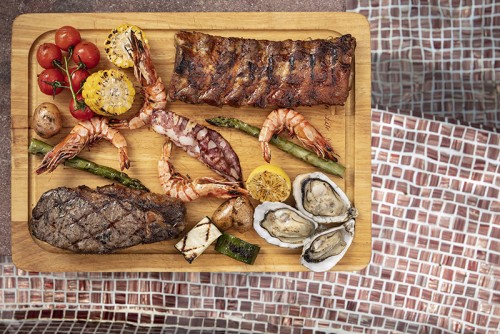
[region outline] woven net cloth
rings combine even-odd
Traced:
[[[367,16],[370,22],[372,42],[372,104],[396,108],[402,111],[450,118],[489,128],[500,128],[500,2],[483,0],[411,1],[398,0],[360,1],[347,0],[347,10],[357,12]]]

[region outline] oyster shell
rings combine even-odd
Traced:
[[[337,227],[331,228],[315,235],[312,237],[305,240],[303,251],[301,257],[301,264],[313,271],[319,272],[329,270],[337,264],[342,258],[351,244],[354,237],[355,219],[350,219],[349,221]]]
[[[344,192],[332,181],[324,174],[318,172],[298,175],[295,179],[293,185],[293,195],[295,199],[298,210],[308,217],[320,223],[341,223],[357,216],[357,210],[352,207],[351,203]]]
[[[294,248],[302,247],[305,239],[312,236],[315,232],[317,227],[317,223],[311,220],[306,217],[296,209],[283,203],[277,202],[264,202],[255,208],[253,225],[257,233],[268,242],[281,247]]]

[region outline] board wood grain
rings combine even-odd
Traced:
[[[345,178],[330,176],[346,193],[359,211],[354,241],[343,259],[331,270],[340,271],[360,270],[368,264],[371,256],[371,148],[370,110],[371,86],[370,37],[368,21],[362,15],[351,13],[81,13],[77,14],[28,14],[19,16],[13,24],[12,53],[11,127],[12,133],[12,250],[14,263],[21,269],[32,271],[177,271],[185,272],[308,271],[299,262],[300,250],[289,250],[268,244],[252,230],[244,234],[228,231],[262,248],[254,265],[246,265],[216,252],[213,245],[192,264],[188,264],[173,246],[175,240],[128,248],[110,255],[85,255],[69,253],[35,240],[30,236],[27,225],[32,209],[43,192],[59,186],[75,187],[82,184],[94,187],[109,184],[107,180],[62,166],[52,173],[38,176],[33,172],[42,158],[28,155],[27,148],[29,140],[36,137],[29,124],[32,113],[36,106],[43,102],[54,102],[63,113],[63,129],[60,134],[46,141],[55,145],[77,124],[68,112],[69,92],[63,92],[54,99],[39,92],[36,79],[41,68],[36,61],[36,49],[39,44],[53,41],[55,30],[64,24],[79,28],[83,39],[93,42],[100,48],[102,57],[99,66],[91,71],[114,67],[104,58],[103,41],[111,29],[125,22],[139,26],[145,31],[150,43],[153,62],[166,85],[172,72],[175,53],[173,38],[176,31],[183,30],[194,30],[217,35],[272,40],[320,38],[334,37],[349,33],[357,39],[352,90],[345,106],[323,107],[325,106],[296,108],[329,139],[340,156],[340,161],[346,168]],[[145,128],[132,131],[122,131],[128,143],[132,166],[126,173],[140,180],[153,191],[161,192],[156,168],[164,138],[151,130]],[[222,108],[173,102],[168,107],[173,111],[207,125],[204,119],[220,115],[228,115],[239,118],[259,127],[272,108],[263,110],[250,107],[234,108],[226,106]],[[216,129],[229,141],[240,158],[244,179],[248,176],[252,169],[264,163],[257,140],[233,129]],[[177,170],[194,178],[215,174],[197,160],[191,158],[180,149],[174,148],[172,161]],[[210,216],[222,200],[211,198],[204,198],[187,204],[187,230],[206,215]],[[108,142],[102,141],[89,150],[85,150],[80,156],[111,167],[118,168],[117,152]],[[299,174],[312,172],[316,169],[271,146],[274,163],[282,166],[292,179]],[[137,97],[129,116],[138,111],[141,101]],[[125,72],[133,79],[132,69]],[[291,197],[287,202],[293,205]]]

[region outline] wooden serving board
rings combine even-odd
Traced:
[[[45,141],[55,145],[77,124],[68,111],[70,92],[63,92],[54,99],[39,92],[36,75],[42,71],[36,60],[37,46],[45,42],[53,42],[55,29],[69,24],[80,30],[82,38],[96,44],[101,49],[101,63],[90,72],[115,67],[107,61],[103,48],[104,39],[112,29],[123,23],[139,25],[145,32],[150,42],[153,62],[167,85],[172,72],[175,53],[173,38],[176,31],[183,30],[195,30],[218,35],[272,40],[322,38],[334,37],[349,33],[355,37],[357,42],[352,90],[345,107],[328,107],[322,106],[297,108],[309,121],[328,137],[346,169],[345,178],[330,176],[346,193],[359,211],[354,241],[343,259],[331,270],[342,271],[360,270],[368,264],[371,256],[371,185],[370,100],[371,88],[370,37],[368,21],[361,15],[352,13],[89,13],[85,14],[29,14],[20,16],[14,21],[12,44],[12,87],[11,100],[12,132],[12,249],[14,262],[19,268],[32,271],[179,271],[184,272],[307,271],[299,262],[301,249],[292,250],[270,245],[257,235],[253,229],[243,235],[232,230],[227,231],[262,248],[254,265],[246,265],[216,252],[213,245],[190,265],[174,247],[175,240],[133,247],[108,255],[83,255],[66,252],[35,241],[28,232],[27,224],[33,208],[44,191],[61,186],[75,187],[83,184],[93,187],[109,184],[108,180],[62,166],[52,173],[38,176],[34,173],[42,158],[27,154],[29,139],[37,137],[29,124],[33,110],[42,102],[54,102],[63,114],[63,129],[60,134]],[[156,168],[164,138],[148,128],[122,132],[127,139],[132,166],[126,173],[140,180],[153,191],[161,192]],[[220,115],[236,117],[259,127],[272,108],[264,110],[250,107],[235,108],[229,107],[218,108],[205,105],[192,105],[176,102],[169,105],[169,109],[206,125],[205,119]],[[264,164],[257,139],[232,129],[216,129],[229,141],[240,158],[244,179],[258,165]],[[177,170],[192,177],[215,176],[213,172],[178,148],[174,148],[172,161]],[[118,169],[117,150],[105,140],[79,155],[95,162]],[[204,198],[187,204],[187,231],[204,216],[210,216],[223,200]],[[272,163],[280,165],[293,178],[299,174],[317,171],[312,167],[272,146]],[[141,101],[137,96],[131,115],[138,111]],[[132,68],[125,72],[138,84],[133,77]],[[287,201],[293,205],[293,198]]]

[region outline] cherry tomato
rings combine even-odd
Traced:
[[[61,49],[67,51],[69,47],[73,47],[78,44],[81,40],[80,34],[78,30],[71,26],[64,26],[56,30],[55,37],[55,44]]]
[[[94,112],[86,105],[83,98],[81,94],[78,94],[76,97],[77,102],[76,105],[74,99],[71,99],[69,108],[72,115],[72,116],[81,121],[88,120],[94,116],[95,116]]]
[[[62,54],[61,49],[52,43],[44,43],[38,47],[36,56],[37,60],[41,67],[46,69],[53,68],[57,68],[53,64],[54,60],[62,62]]]
[[[71,85],[73,90],[76,95],[83,85],[84,82],[90,74],[87,70],[82,68],[80,70],[76,67],[72,67],[74,68],[69,69],[71,80],[66,79],[67,82],[71,81]]]
[[[99,63],[100,57],[100,53],[96,45],[87,41],[83,41],[75,46],[72,57],[73,61],[77,64],[81,62],[85,64],[87,68],[91,69],[95,67]]]
[[[59,70],[55,69],[46,69],[38,75],[38,85],[41,92],[48,95],[57,95],[64,89],[60,86],[65,85],[65,78],[63,74]]]

